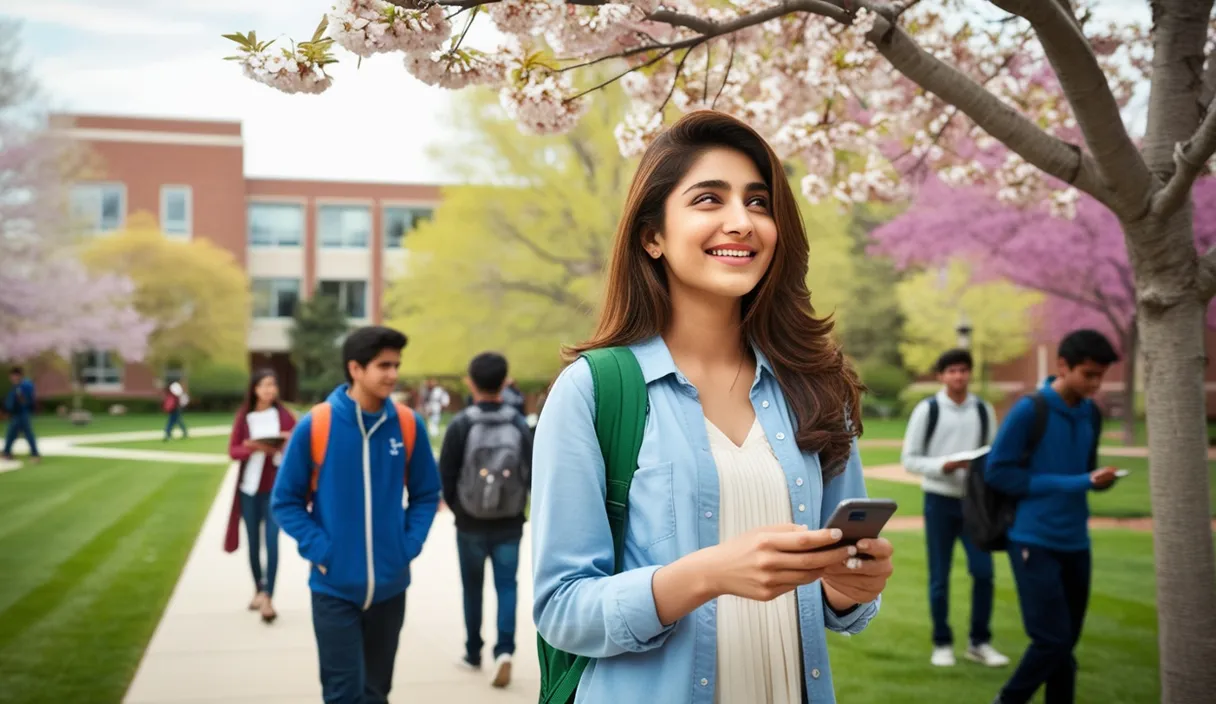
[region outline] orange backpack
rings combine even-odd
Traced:
[[[310,445],[311,449],[312,467],[309,496],[314,495],[317,489],[320,471],[325,458],[330,430],[332,407],[328,402],[322,402],[311,409]],[[409,462],[415,445],[417,428],[414,412],[402,403],[394,403],[398,414],[405,449],[404,468],[404,481],[408,486],[408,472]]]

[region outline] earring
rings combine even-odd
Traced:
[[[661,255],[661,251],[657,250],[648,250],[651,257],[655,259],[659,258]]]

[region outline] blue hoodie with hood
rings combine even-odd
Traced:
[[[1092,448],[1094,443],[1093,401],[1086,398],[1075,406],[1069,406],[1051,386],[1054,376],[1045,381],[1039,392],[1047,402],[1048,416],[1044,434],[1026,467],[1020,462],[1034,424],[1034,401],[1027,396],[1014,404],[996,436],[987,459],[985,481],[1000,491],[1019,498],[1015,521],[1007,533],[1010,541],[1061,551],[1081,551],[1089,548],[1087,492],[1093,488],[1089,474]]]
[[[311,412],[301,419],[289,441],[272,491],[271,508],[278,523],[298,544],[300,555],[311,563],[310,589],[367,607],[403,592],[410,584],[410,563],[421,551],[439,505],[440,481],[424,420],[418,415],[415,445],[409,459],[408,488],[405,484],[405,452],[396,406],[387,402],[378,414],[363,412],[348,394],[348,384],[336,388],[327,399],[331,406],[330,435],[311,510],[307,509],[312,468],[310,435],[312,426]],[[323,575],[317,565],[327,569]]]

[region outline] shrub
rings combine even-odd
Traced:
[[[223,410],[233,410],[241,404],[249,381],[249,370],[243,365],[227,363],[210,363],[194,367],[186,377],[186,383],[190,399],[189,408],[202,411]]]
[[[862,381],[868,389],[863,399],[863,414],[886,418],[898,415],[902,411],[901,395],[911,382],[909,374],[900,367],[875,360],[862,362],[858,366],[858,371]]]

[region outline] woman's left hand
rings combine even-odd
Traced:
[[[885,588],[887,582],[893,571],[892,559],[893,547],[885,538],[860,540],[857,545],[858,555],[868,555],[873,559],[864,559],[859,556],[846,559],[843,563],[826,568],[822,578],[823,584],[846,598],[857,603],[867,603],[877,598]]]

